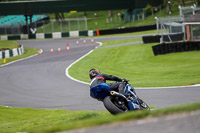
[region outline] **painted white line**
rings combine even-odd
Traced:
[[[0,67],[4,67],[11,64],[24,60],[34,57],[38,55],[38,54],[38,53],[31,56],[24,58],[13,61],[2,65],[0,65]],[[43,51],[44,50],[40,49],[40,53],[43,53]]]
[[[82,59],[86,56],[93,52],[95,50],[92,50],[90,51],[86,54],[81,57],[77,60],[68,66],[65,70],[66,76],[72,80],[77,82],[89,85],[89,83],[82,81],[76,79],[70,76],[68,71],[70,68],[71,67],[76,63]]]
[[[89,83],[76,79],[70,76],[68,71],[69,71],[70,68],[76,63],[91,53],[100,46],[103,44],[100,42],[95,42],[99,44],[99,45],[95,47],[96,48],[92,50],[87,53],[78,59],[67,67],[65,71],[67,77],[74,81],[85,84],[89,85]],[[161,89],[175,89],[180,88],[191,87],[200,86],[200,84],[194,84],[196,85],[181,86],[166,87],[137,87],[139,88],[135,87],[134,87],[135,89],[142,90],[148,89],[152,90]]]
[[[91,53],[96,49],[99,47],[97,46],[96,45],[95,49],[92,50],[87,53],[81,57],[71,64],[65,69],[66,76],[72,80],[77,82],[89,85],[89,83],[82,81],[79,80],[74,78],[69,75],[69,69],[76,63]],[[101,42],[95,42],[99,44],[100,47],[102,44]]]
[[[164,87],[134,87],[135,89],[142,90],[148,89],[152,90],[163,89],[176,89],[181,88],[194,87],[199,87],[200,85],[200,84],[196,84],[194,85],[180,86]]]

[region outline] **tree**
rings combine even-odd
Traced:
[[[146,13],[154,15],[153,14],[153,6],[148,4],[145,8],[144,11],[145,9]]]
[[[200,0],[196,0],[197,7],[198,6],[200,6]]]
[[[182,5],[185,6],[185,0],[182,0]]]

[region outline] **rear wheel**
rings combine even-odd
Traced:
[[[118,97],[110,96],[106,96],[108,97],[104,98],[103,102],[106,109],[112,114],[117,114],[121,113],[126,112],[129,110],[126,105],[125,101]]]

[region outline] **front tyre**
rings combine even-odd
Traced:
[[[145,103],[142,99],[138,98],[138,101],[142,110],[150,110],[149,106]]]
[[[104,98],[103,102],[106,109],[112,114],[117,114],[122,113],[128,111],[128,108],[126,106],[124,101],[122,100],[117,99],[117,97],[110,96],[106,96],[108,97]]]

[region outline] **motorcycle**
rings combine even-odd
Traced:
[[[110,87],[106,84],[104,83],[95,88],[92,88],[90,91],[91,97],[92,97],[100,101],[102,101],[106,109],[112,114],[117,114],[126,112],[136,110],[150,110],[149,106],[141,99],[137,96],[135,90],[128,82],[129,81],[123,81],[123,84],[124,82],[126,88],[125,89],[126,96],[110,89]]]

